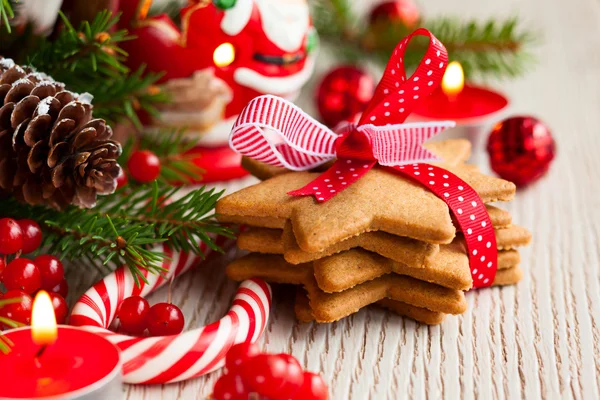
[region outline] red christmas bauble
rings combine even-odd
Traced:
[[[366,107],[373,95],[375,88],[375,83],[372,77],[360,69],[353,66],[342,66],[334,69],[325,76],[319,85],[317,91],[317,105],[319,113],[323,122],[330,127],[334,127],[339,123],[343,121],[353,121]]]
[[[506,119],[496,124],[489,137],[487,147],[490,158],[491,167],[500,177],[512,181],[518,186],[524,186],[533,182],[546,174],[555,155],[556,149],[555,142],[549,129],[544,123],[535,118],[527,116],[518,116]]]
[[[372,9],[369,16],[369,20],[371,24],[376,24],[382,22],[399,23],[409,28],[415,28],[420,18],[420,13],[416,4],[411,0],[392,0],[390,1],[383,1]]]

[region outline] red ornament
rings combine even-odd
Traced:
[[[375,85],[373,78],[360,69],[353,66],[342,66],[334,69],[325,76],[319,85],[317,91],[317,107],[322,120],[327,126],[332,127],[343,121],[352,121],[363,112],[373,96]]]
[[[27,259],[19,258],[10,262],[5,269],[3,275],[3,283],[8,290],[21,290],[28,294],[32,294],[41,287],[42,278],[39,270],[33,262]]]
[[[383,22],[386,23],[401,24],[409,29],[415,28],[420,18],[420,12],[415,3],[411,0],[393,0],[391,1],[383,1],[372,9],[369,16],[369,21],[372,25]]]
[[[60,294],[65,300],[68,294],[68,284],[66,280],[67,279],[62,279],[61,282],[49,290],[49,292]]]
[[[302,385],[299,390],[295,395],[294,400],[328,400],[328,388],[323,379],[320,375],[308,371],[304,373],[304,380]]]
[[[160,160],[154,153],[148,150],[133,151],[133,153],[128,161],[128,169],[132,178],[141,183],[147,183],[157,179],[160,174],[161,167]]]
[[[488,139],[487,149],[489,154],[492,169],[501,177],[513,182],[519,186],[525,186],[535,181],[546,174],[555,155],[556,147],[554,140],[550,131],[544,123],[535,118],[527,116],[510,117],[496,124]]]
[[[158,303],[151,307],[147,316],[147,323],[149,332],[151,336],[163,336],[179,334],[183,331],[184,325],[184,316],[180,309],[175,305],[168,303]]]
[[[6,266],[6,263],[4,257],[0,257],[0,283],[3,279],[3,273]]]
[[[150,308],[148,301],[140,296],[132,296],[123,300],[116,315],[120,321],[120,331],[128,334],[139,335],[143,333],[147,326],[147,319]]]
[[[249,393],[242,380],[238,374],[228,373],[220,377],[214,385],[212,397],[215,400],[246,400],[250,398]]]
[[[116,181],[117,181],[117,189],[119,189],[126,185],[128,183],[128,179],[127,175],[123,169],[121,169]]]
[[[296,359],[287,355],[260,354],[251,358],[243,364],[240,369],[240,374],[245,384],[249,386],[251,390],[273,399],[290,399],[299,389],[303,382],[303,378],[302,369]]]
[[[48,293],[51,300],[56,318],[56,322],[59,324],[63,324],[66,322],[66,318],[68,313],[68,307],[66,302],[64,298],[59,294],[50,292],[52,293]]]
[[[0,254],[9,255],[17,252],[22,249],[23,243],[23,234],[21,229],[18,223],[14,219],[8,218],[2,218],[0,221]]]
[[[233,371],[237,371],[242,364],[252,357],[256,356],[260,353],[260,349],[256,344],[249,342],[243,342],[235,345],[231,347],[226,356],[226,367],[229,372]]]
[[[0,308],[0,316],[24,324],[29,325],[31,321],[31,315],[33,300],[30,295],[21,290],[10,290],[3,295],[3,300],[18,298],[21,300],[16,303],[7,304]]]
[[[42,240],[42,234],[40,226],[34,221],[30,219],[24,219],[17,221],[20,227],[23,235],[23,239],[22,252],[25,254],[32,252],[37,249],[40,245]]]
[[[38,269],[41,275],[41,288],[47,291],[52,291],[53,288],[60,284],[64,277],[64,268],[62,263],[57,257],[50,255],[41,255],[34,259],[34,263]]]

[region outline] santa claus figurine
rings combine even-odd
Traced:
[[[313,72],[317,36],[310,19],[308,5],[304,0],[195,0],[180,10],[181,24],[177,25],[166,14],[150,17],[146,16],[152,0],[121,0],[120,8],[123,13],[120,23],[138,38],[122,44],[129,54],[128,63],[133,69],[145,64],[148,71],[164,72],[160,82],[161,88],[170,95],[171,103],[160,108],[161,114],[151,122],[155,125],[167,127],[183,127],[203,146],[225,146],[230,129],[242,108],[254,97],[269,93],[288,98],[294,98]],[[228,151],[220,148],[224,155]]]

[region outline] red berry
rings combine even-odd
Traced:
[[[295,395],[293,399],[298,400],[328,400],[328,390],[327,386],[320,375],[309,372],[304,372],[304,381],[300,389]]]
[[[120,321],[120,330],[127,334],[139,335],[143,333],[147,326],[147,317],[150,307],[146,299],[140,296],[132,296],[123,300],[119,308],[117,315]]]
[[[126,185],[128,183],[128,179],[127,175],[123,169],[121,169],[119,175],[118,175],[116,180],[117,184],[117,189],[119,189]]]
[[[47,291],[51,291],[56,286],[64,279],[64,268],[62,263],[57,257],[50,255],[40,255],[33,261],[39,270],[41,275],[41,288]]]
[[[66,302],[64,298],[60,294],[54,293],[48,293],[52,302],[56,318],[56,322],[59,324],[65,324],[68,311],[68,307]]]
[[[3,300],[19,298],[20,302],[5,305],[0,308],[0,316],[18,322],[29,325],[31,321],[31,315],[33,300],[31,296],[21,290],[10,290],[4,294]]]
[[[3,272],[6,266],[5,260],[4,257],[0,257],[0,282],[2,282],[3,278]]]
[[[40,226],[34,221],[30,219],[24,219],[17,221],[21,229],[23,237],[22,252],[25,254],[32,252],[37,249],[40,245],[42,240],[42,234]]]
[[[151,336],[163,336],[179,334],[183,331],[184,325],[184,316],[180,309],[175,305],[168,303],[158,303],[150,308],[147,318],[148,329]]]
[[[3,276],[3,283],[8,290],[22,290],[28,294],[32,294],[41,287],[41,275],[39,270],[35,264],[30,260],[23,258],[19,258],[10,262],[5,269]]]
[[[161,169],[160,160],[155,154],[148,150],[134,151],[128,162],[128,167],[131,177],[139,182],[144,183],[150,182],[158,178]]]
[[[23,243],[23,234],[21,228],[18,223],[14,219],[8,218],[2,218],[0,221],[0,254],[6,255],[15,253],[22,249]]]
[[[231,374],[226,374],[220,377],[215,384],[212,397],[216,400],[245,400],[249,399],[249,393],[245,387],[240,375],[229,373]]]
[[[67,279],[62,279],[60,283],[48,291],[50,292],[59,294],[64,298],[66,298],[68,294],[68,284],[66,280]]]
[[[298,391],[303,383],[303,376],[301,367],[295,358],[287,355],[260,354],[247,360],[240,368],[240,374],[245,384],[253,391],[273,399],[289,399]]]
[[[242,364],[248,359],[257,355],[261,352],[260,351],[257,345],[250,342],[244,342],[232,346],[226,355],[226,367],[229,372],[237,371]]]

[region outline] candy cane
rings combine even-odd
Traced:
[[[138,384],[153,384],[174,382],[194,378],[215,370],[223,366],[225,356],[230,347],[235,344],[247,341],[255,342],[263,332],[269,316],[271,301],[271,290],[268,284],[258,279],[244,281],[237,290],[231,308],[223,318],[209,325],[176,335],[161,337],[132,337],[116,333],[107,329],[111,324],[123,299],[133,295],[145,296],[167,282],[171,277],[175,277],[185,272],[200,261],[201,257],[187,253],[172,251],[165,245],[159,247],[171,258],[162,265],[168,271],[162,276],[145,272],[148,283],[143,282],[137,287],[128,268],[122,267],[104,278],[85,293],[74,306],[70,319],[70,324],[84,328],[105,337],[120,348],[124,382]],[[218,238],[216,243],[222,245],[226,239]],[[202,251],[209,252],[203,242],[201,245]]]

